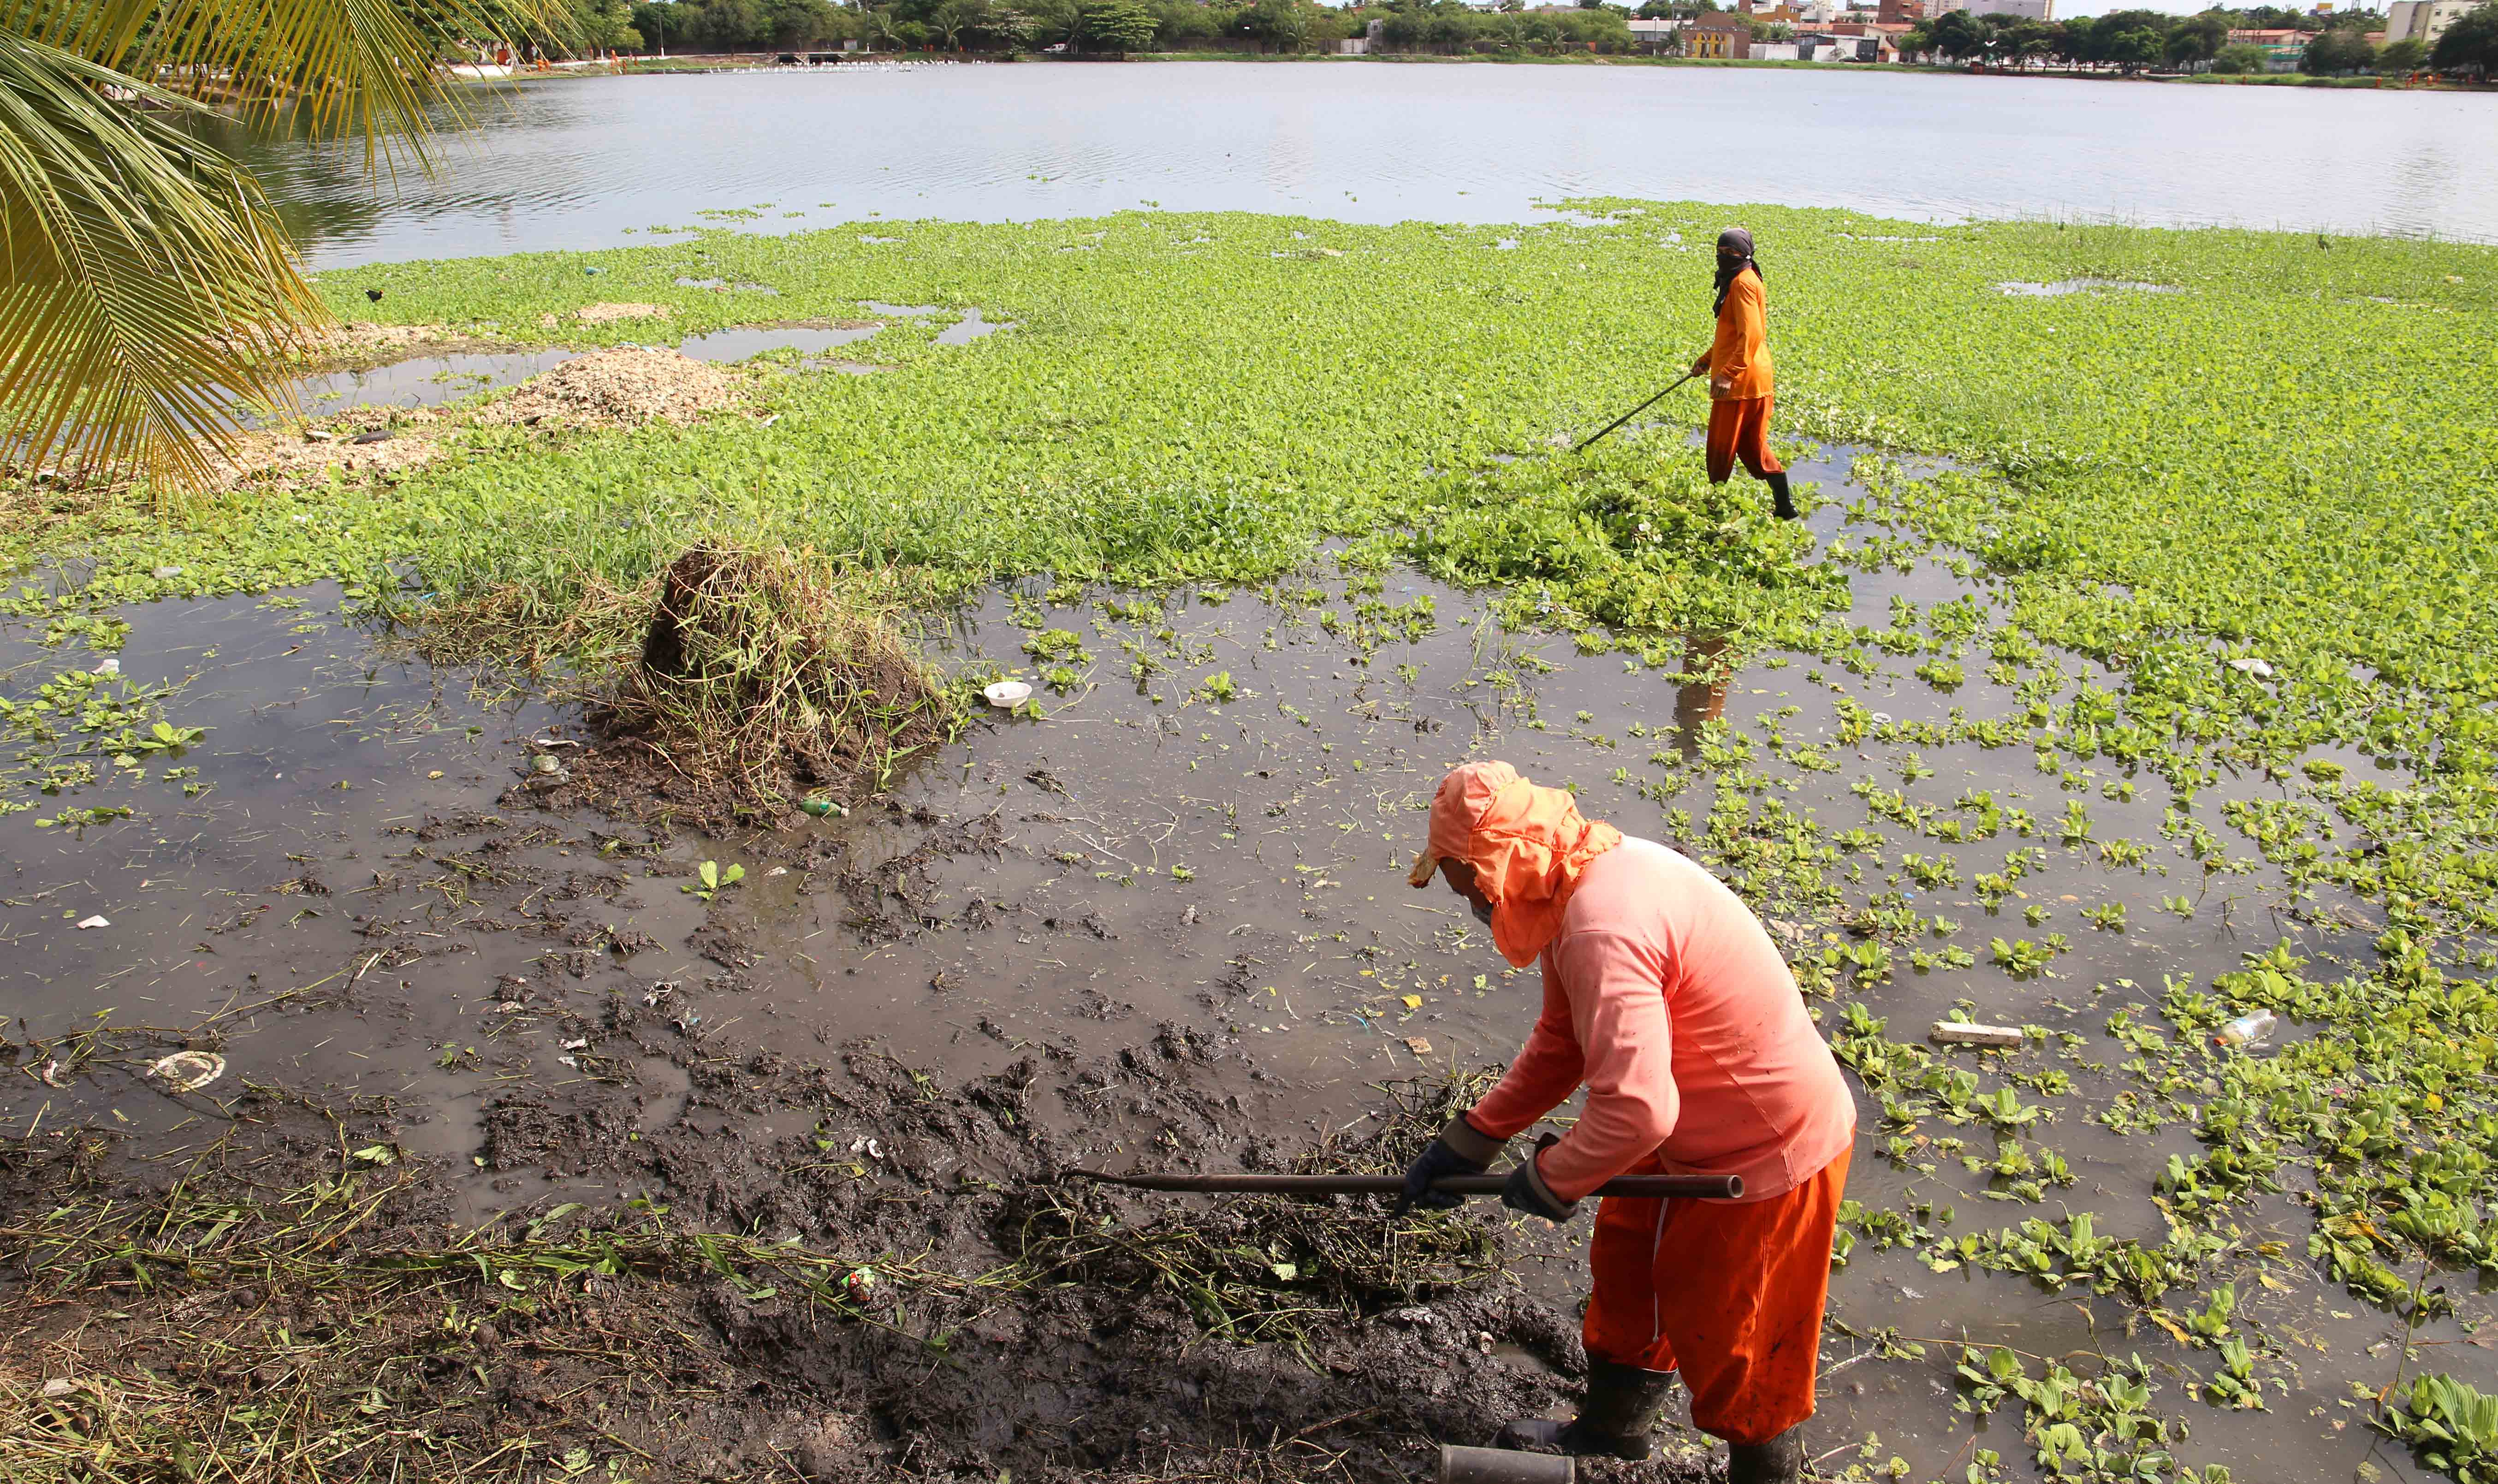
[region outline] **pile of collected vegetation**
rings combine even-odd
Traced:
[[[663,348],[630,346],[594,353],[562,363],[480,410],[479,422],[536,425],[548,423],[578,427],[638,426],[657,420],[689,425],[703,413],[732,404],[740,394],[740,378],[728,370]]]
[[[730,778],[764,798],[813,790],[849,801],[885,789],[907,759],[950,734],[959,711],[944,677],[920,660],[899,629],[896,608],[871,578],[848,572],[809,548],[748,549],[706,543],[688,551],[611,608],[618,622],[643,625],[638,660],[622,667],[605,694],[601,718],[612,730],[635,736],[664,754],[676,767]]]

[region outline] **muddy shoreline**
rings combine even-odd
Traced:
[[[1919,677],[1920,651],[1857,673],[1807,655],[1752,654],[1729,680],[1694,678],[1680,644],[1656,658],[1502,629],[1476,597],[1412,574],[1322,566],[1266,592],[997,590],[925,635],[948,667],[1017,671],[1040,688],[1040,717],[987,716],[849,815],[745,821],[698,789],[654,788],[598,808],[597,736],[567,711],[397,658],[340,618],[336,590],[130,609],[118,663],[201,739],[65,800],[131,817],[0,816],[12,1068],[0,1105],[0,1221],[21,1255],[0,1295],[13,1371],[80,1389],[13,1400],[26,1428],[198,1424],[203,1399],[301,1382],[297,1419],[377,1461],[407,1445],[353,1421],[373,1388],[478,1475],[621,1477],[1413,1478],[1435,1441],[1480,1442],[1505,1414],[1568,1407],[1582,1239],[1481,1210],[1426,1231],[1368,1210],[1061,1194],[1036,1182],[1066,1164],[1394,1168],[1438,1110],[1423,1093],[1503,1063],[1534,1014],[1534,977],[1509,974],[1465,919],[1398,880],[1438,770],[1466,756],[1502,756],[1627,829],[1685,844],[1763,905],[1836,1041],[1861,1000],[1905,1043],[1959,1013],[2043,1028],[2018,1051],[1943,1053],[2034,1109],[1999,1137],[1983,1111],[1902,1123],[1861,1083],[1855,1247],[1837,1275],[1815,1447],[1828,1468],[1956,1478],[1983,1448],[2027,1477],[2020,1415],[1973,1420],[1954,1370],[1964,1343],[2094,1367],[2150,1354],[2177,1457],[2268,1479],[2338,1479],[2381,1453],[2341,1357],[2390,1376],[2400,1352],[2478,1356],[2488,1299],[2458,1274],[2447,1307],[2412,1325],[2323,1278],[2299,1187],[2247,1195],[2204,1274],[2240,1274],[2233,1323],[2264,1347],[2268,1412],[2203,1400],[2215,1360],[2145,1317],[2188,1312],[1937,1261],[1935,1237],[2090,1210],[2107,1236],[2156,1242],[2181,1208],[2161,1170],[2204,1149],[2191,1122],[2123,1123],[2146,1085],[2123,1067],[2168,977],[2218,974],[2284,937],[2320,961],[2367,962],[2384,909],[2336,887],[2299,889],[2241,839],[2222,873],[2166,845],[2167,790],[2116,766],[2042,765],[1941,728],[2070,700],[2108,672],[2055,655],[2015,681]],[[1939,808],[2089,811],[2084,837],[2005,837],[1957,870],[1841,846],[1808,893],[1789,889],[1796,823],[1885,837],[1891,792]],[[1959,604],[2000,622],[2007,597],[1860,510],[1825,505],[1816,533],[1899,548],[1848,574],[1860,625]],[[236,1275],[288,1232],[320,1234],[366,1202],[371,1213],[324,1250],[338,1291]],[[177,1096],[143,1069],[186,1044],[227,1058],[222,1081]],[[2203,813],[2292,795],[2258,770],[2208,786]],[[159,1369],[207,1338],[257,1357],[245,1371]],[[26,630],[0,670],[17,688],[64,661]],[[137,1262],[103,1239],[145,1217],[182,1237]],[[1868,707],[1940,740],[1841,741]],[[2040,965],[2007,974],[1986,944],[2053,935]],[[1665,1460],[1622,1476],[1694,1476],[1700,1443],[1685,1434]],[[271,1330],[337,1340],[321,1355],[272,1361]],[[527,1254],[583,1264],[608,1241],[618,1272],[559,1271]],[[70,1288],[44,1257],[99,1253]],[[539,756],[565,758],[566,785],[533,789]],[[1842,461],[1802,471],[1849,500]],[[1457,1255],[1397,1269],[1418,1242]],[[2022,856],[2001,893],[1975,881]]]

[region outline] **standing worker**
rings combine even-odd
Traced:
[[[1586,1397],[1573,1422],[1513,1421],[1499,1442],[1640,1460],[1680,1369],[1696,1426],[1731,1444],[1730,1484],[1787,1484],[1803,1477],[1802,1423],[1810,1415],[1836,1219],[1855,1131],[1854,1104],[1838,1066],[1808,1015],[1792,976],[1757,918],[1714,876],[1674,850],[1583,819],[1568,792],[1532,786],[1503,761],[1458,766],[1440,782],[1409,883],[1420,889],[1436,870],[1489,927],[1495,947],[1516,967],[1543,961],[1543,1013],[1506,1076],[1478,1105],[1453,1120],[1406,1171],[1406,1204],[1453,1207],[1458,1198],[1430,1191],[1433,1179],[1485,1171],[1511,1139],[1585,1085],[1585,1108],[1567,1137],[1546,1139],[1512,1171],[1503,1204],[1561,1223],[1601,1183],[1624,1174],[1739,1175],[1739,1200],[1603,1198],[1589,1249],[1594,1289],[1583,1324],[1589,1368]]]
[[[1708,375],[1712,402],[1706,440],[1706,468],[1712,484],[1726,483],[1738,458],[1754,477],[1768,483],[1774,495],[1777,517],[1798,519],[1791,499],[1787,474],[1768,444],[1768,430],[1774,403],[1772,361],[1766,341],[1765,293],[1750,232],[1731,227],[1717,237],[1713,341],[1689,368],[1691,376]]]

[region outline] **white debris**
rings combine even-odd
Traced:
[[[223,1056],[212,1052],[186,1049],[173,1053],[150,1064],[147,1073],[164,1081],[171,1090],[180,1094],[195,1091],[218,1080],[227,1071],[227,1061]]]
[[[1032,694],[1031,685],[1022,682],[1008,680],[994,683],[984,688],[982,694],[991,705],[1004,709],[1011,709],[1024,703]]]
[[[185,568],[179,565],[161,565],[153,569],[153,576],[160,580],[168,580],[181,576]]]
[[[117,676],[120,672],[119,661],[115,658],[106,658],[98,662],[95,668],[95,673],[107,676]]]
[[[112,925],[108,919],[100,915],[94,915],[79,921],[76,925],[79,929],[91,929],[108,927]]]
[[[2242,657],[2227,661],[2228,667],[2257,679],[2269,679],[2274,672],[2272,666],[2264,660],[2249,657]]]

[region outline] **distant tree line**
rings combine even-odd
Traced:
[[[649,51],[837,48],[848,40],[872,49],[1009,52],[1058,47],[1084,53],[1190,50],[1230,43],[1288,53],[1331,49],[1338,39],[1366,36],[1371,21],[1381,21],[1383,46],[1393,49],[1625,53],[1635,48],[1628,7],[1591,2],[1564,11],[1530,10],[1518,0],[1499,10],[1480,11],[1455,0],[1395,0],[1355,8],[1327,7],[1308,0],[573,0],[593,47]]]
[[[1341,8],[1301,0],[568,0],[576,22],[570,35],[546,39],[550,49],[723,51],[837,48],[847,41],[870,49],[1004,52],[1061,47],[1077,54],[1179,51],[1235,45],[1287,53],[1329,49],[1339,38],[1364,36],[1375,20],[1386,49],[1440,52],[1623,53],[1637,48],[1626,5],[1584,0],[1566,11],[1509,0],[1496,10],[1480,10],[1456,0],[1390,0]],[[2428,68],[2484,79],[2498,69],[2498,0],[2492,0],[2456,21],[2433,49],[2411,38],[2378,48],[2363,40],[2384,18],[2368,10],[2325,15],[2278,6],[2209,10],[2189,16],[2137,9],[2058,22],[1954,12],[1925,20],[1899,40],[1906,54],[2020,68],[2054,66],[2131,74],[2150,69],[2257,73],[2266,65],[2263,48],[2227,42],[2231,29],[2295,29],[2309,34],[2300,67],[2316,75],[2402,74]],[[1642,0],[1637,16],[1688,17],[1721,9],[1717,0]],[[1783,41],[1792,31],[1753,16],[1756,38]]]
[[[2498,0],[2493,0],[2455,21],[2433,48],[2411,37],[2378,48],[2364,38],[2385,23],[2381,12],[2352,11],[2321,16],[2281,7],[2207,11],[2190,16],[2138,9],[2053,23],[2007,16],[1952,12],[1921,22],[1899,42],[1904,53],[2015,67],[2051,65],[2131,74],[2150,69],[2251,74],[2265,69],[2266,48],[2227,41],[2230,30],[2296,30],[2307,34],[2299,69],[2312,75],[2404,74],[2428,69],[2485,78],[2498,60]]]

